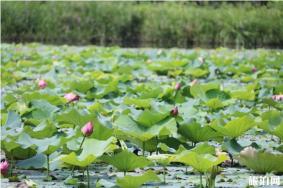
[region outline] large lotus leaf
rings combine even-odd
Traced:
[[[14,149],[20,146],[20,144],[18,144],[16,139],[18,138],[16,136],[12,137],[13,136],[7,136],[6,134],[5,139],[2,139],[1,142],[1,147],[4,151],[9,152]],[[1,137],[3,138],[2,134]]]
[[[172,61],[164,62],[166,61],[163,61],[159,62],[154,62],[149,64],[148,67],[151,70],[158,72],[167,72],[169,70],[176,69],[174,68],[181,67],[187,64],[187,62],[185,61]]]
[[[177,131],[176,122],[174,118],[168,118],[157,123],[149,128],[143,127],[144,126],[139,126],[136,122],[129,117],[125,115],[121,115],[114,123],[114,125],[117,130],[117,134],[120,134],[133,137],[138,139],[142,141],[146,141],[154,137],[161,135],[165,136],[168,135],[172,134],[176,134]]]
[[[7,119],[4,125],[2,126],[1,127],[1,140],[5,140],[7,136],[15,136],[21,133],[23,129],[23,125],[21,119],[21,118],[17,113],[13,111],[10,111],[9,110]]]
[[[150,108],[151,106],[152,99],[148,98],[150,99],[146,99],[132,98],[125,98],[124,101],[125,104],[128,105],[133,105],[140,108]]]
[[[39,153],[43,153],[47,155],[49,155],[56,151],[63,143],[64,142],[61,136],[56,135],[52,137],[42,139],[38,139],[32,138],[27,134],[26,133],[22,133],[18,138],[18,144],[19,144],[24,148],[37,147],[37,152]]]
[[[96,98],[102,98],[106,95],[107,95],[112,92],[117,92],[118,90],[118,83],[119,83],[117,79],[116,79],[112,80],[113,81],[106,83],[108,84],[98,84],[97,90],[95,94]]]
[[[142,84],[138,84],[133,90],[136,94],[138,94],[140,99],[144,99],[157,98],[163,93],[163,89],[162,88],[158,83],[146,83],[148,84],[140,83]]]
[[[52,122],[48,121],[42,121],[40,124],[35,127],[27,126],[24,127],[24,131],[31,136],[31,137],[40,139],[41,138],[45,138],[53,136],[53,135],[57,130],[56,126]]]
[[[71,152],[70,154],[66,155],[64,155],[60,156],[60,160],[65,163],[68,164],[75,166],[85,167],[89,165],[95,161],[97,157],[93,155],[90,155],[82,159],[79,159],[79,158],[75,152]]]
[[[23,160],[18,161],[16,165],[18,167],[22,169],[43,169],[47,167],[47,158],[45,154],[39,153],[30,158]],[[54,153],[50,155],[49,160],[51,161],[58,156],[58,153]],[[50,169],[53,170],[57,168],[57,163],[50,163]]]
[[[243,148],[236,140],[237,139],[225,139],[222,145],[222,148],[226,151],[227,151],[232,154],[235,155],[239,153]]]
[[[82,152],[78,155],[74,152],[69,153],[71,154],[66,155],[62,155],[60,156],[60,160],[65,163],[68,164],[76,166],[85,167],[89,165],[95,161],[98,157],[102,156],[105,152],[110,152],[117,148],[116,144],[116,140],[114,137],[110,137],[110,138],[104,141],[89,138],[85,140],[82,146]]]
[[[220,134],[208,126],[203,126],[203,127],[199,124],[195,122],[190,122],[181,124],[180,125],[178,129],[178,133],[185,137],[186,138],[194,142],[199,142],[206,141],[217,138],[217,137],[221,137],[221,134]]]
[[[22,124],[20,115],[18,114],[14,111],[10,111],[9,110],[8,115],[6,122],[3,126],[7,129],[13,129],[20,128]]]
[[[45,100],[49,102],[50,104],[55,105],[61,105],[65,104],[65,102],[64,98],[57,95],[53,94],[52,95],[48,93],[35,91],[36,92],[27,92],[23,94],[23,97],[26,103],[28,103],[34,100]]]
[[[206,101],[208,99],[206,93],[208,91],[212,89],[217,89],[219,88],[219,84],[217,83],[210,83],[206,84],[195,84],[190,88],[190,92],[194,98],[199,98],[204,101]]]
[[[28,105],[23,102],[17,101],[19,102],[16,102],[12,104],[8,107],[8,110],[16,111],[20,113],[20,115],[22,115],[31,111],[32,109],[28,107]]]
[[[230,99],[230,98],[229,94],[225,92],[218,89],[212,89],[207,91],[206,92],[206,96],[208,99],[212,99],[217,98],[221,100],[222,101]]]
[[[269,111],[262,114],[262,121],[259,125],[259,127],[272,134],[278,136],[282,141],[283,139],[283,112],[278,111],[274,110],[273,111]]]
[[[88,122],[89,121],[94,119],[94,115],[85,113],[82,113],[77,110],[73,108],[70,110],[57,115],[57,121],[61,123],[69,123],[78,126],[82,126]]]
[[[186,74],[190,75],[197,78],[202,77],[204,77],[209,73],[208,70],[206,70],[199,68],[191,68],[193,69],[188,69],[186,72]]]
[[[86,92],[94,86],[94,82],[92,80],[79,78],[75,78],[75,79],[70,80],[63,84],[68,86],[66,87],[72,90],[76,90],[80,92],[84,93]]]
[[[238,99],[249,100],[251,101],[255,99],[255,96],[254,85],[249,85],[245,87],[244,88],[230,91],[230,96],[233,98]]]
[[[143,184],[147,182],[153,182],[160,181],[160,179],[153,171],[149,170],[142,175],[138,176],[130,176],[128,175],[122,178],[117,178],[117,184],[119,187],[126,188],[137,188],[141,186]]]
[[[105,140],[109,138],[113,135],[112,123],[106,118],[100,115],[97,115],[97,117],[94,121],[94,131],[91,137],[100,140]]]
[[[226,160],[228,160],[228,156],[224,155],[224,154],[217,157],[214,156],[210,154],[198,154],[197,152],[191,151],[186,151],[185,152],[181,152],[181,153],[176,155],[176,158],[174,159],[176,162],[180,162],[193,167],[196,170],[203,173],[206,172],[210,171],[213,166],[217,166],[218,165]]]
[[[213,129],[222,134],[225,136],[228,136],[233,138],[237,137],[241,135],[255,125],[255,123],[251,116],[244,116],[232,120],[227,123],[223,126],[219,125],[217,125],[214,123],[213,123],[210,125]]]
[[[171,106],[164,103],[153,102],[152,104],[152,108],[151,109],[139,110],[132,110],[132,114],[131,115],[134,120],[140,125],[142,125],[146,127],[150,127],[164,119],[169,116],[170,112],[170,111],[172,108]]]
[[[174,162],[174,155],[168,154],[160,154],[156,155],[151,155],[146,158],[149,159],[150,161],[166,166],[164,165],[169,165],[173,160]]]
[[[240,164],[244,165],[258,173],[263,173],[278,172],[282,173],[283,171],[283,154],[276,154],[268,152],[263,151],[259,151],[251,150],[250,152],[246,152],[244,153],[240,152],[239,158]]]
[[[53,114],[55,112],[59,109],[55,106],[44,100],[33,100],[31,103],[33,108],[32,115],[34,119],[38,119],[43,120],[41,119],[46,119],[50,118]]]
[[[131,152],[126,150],[124,150],[119,153],[114,155],[115,156],[110,156],[106,155],[102,157],[102,160],[114,166],[120,171],[126,172],[131,171],[137,168],[140,168],[145,167],[151,164],[151,161],[142,156],[138,156]]]

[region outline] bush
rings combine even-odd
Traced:
[[[283,12],[283,7],[281,2],[270,2],[265,5],[252,4],[246,3],[238,3],[235,5],[224,3],[205,4],[200,6],[192,2],[164,2],[160,3],[154,2],[85,2],[2,2],[1,30],[2,34],[2,42],[39,42],[61,44],[63,43],[81,45],[88,44],[134,46],[177,47],[206,46],[255,47],[269,46],[276,47],[282,47],[283,41],[283,24],[282,20]]]

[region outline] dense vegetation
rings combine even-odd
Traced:
[[[222,49],[208,51],[194,50],[124,49],[119,48],[48,46],[36,44],[24,45],[14,45],[2,44],[1,53],[2,68],[1,89],[1,148],[6,157],[1,157],[1,174],[12,181],[25,180],[24,185],[31,187],[35,184],[56,187],[79,185],[134,188],[144,184],[148,187],[166,186],[187,187],[202,185],[212,188],[215,184],[224,187],[247,186],[249,176],[268,173],[282,176],[283,170],[283,103],[283,56],[282,51],[264,50],[241,51]],[[11,185],[2,178],[0,183],[4,186]],[[88,178],[83,179],[85,172]]]
[[[92,2],[1,2],[1,25],[2,41],[9,42],[26,42],[33,41],[57,44],[97,44],[102,45],[115,44],[125,46],[155,46],[162,47],[221,46],[244,47],[282,47],[283,41],[283,2],[270,2],[262,6],[246,3],[239,3],[235,5],[222,3],[216,3],[209,5],[197,6],[193,2],[181,3],[157,3],[145,2],[141,3],[133,2],[122,3]]]

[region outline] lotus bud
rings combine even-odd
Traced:
[[[47,85],[47,82],[44,80],[39,80],[38,85],[38,86],[40,89],[44,89]]]
[[[240,154],[241,156],[246,157],[252,158],[255,157],[257,151],[256,150],[256,149],[250,146],[245,148],[240,152]]]
[[[253,66],[252,71],[254,74],[257,70],[257,68],[255,67],[254,68]]]
[[[170,111],[172,112],[170,112],[172,116],[177,116],[178,114],[178,107],[176,106]]]
[[[198,81],[199,80],[195,79],[191,82],[191,86],[195,85]]]
[[[64,98],[69,102],[71,102],[79,100],[80,97],[77,95],[73,93],[67,93],[69,94],[65,94]]]
[[[181,86],[181,83],[176,83],[175,88],[176,91],[180,90]]]
[[[90,136],[93,132],[93,126],[92,122],[89,122],[87,123],[82,127],[81,132],[82,132],[84,136]]]
[[[0,167],[1,173],[2,175],[6,175],[8,172],[9,168],[9,164],[7,160],[3,160],[2,162],[1,160]]]
[[[273,95],[272,98],[273,100],[278,101],[283,101],[283,94],[279,95]]]

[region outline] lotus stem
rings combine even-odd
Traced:
[[[145,142],[143,140],[142,144],[143,150],[143,156],[145,156]]]
[[[49,168],[50,170],[49,161],[49,154],[46,155],[47,159],[47,179],[49,176]]]
[[[164,165],[163,168],[163,183],[166,184],[166,169]]]
[[[86,136],[84,136],[79,148],[79,150],[80,150],[85,140]]]
[[[13,153],[13,149],[11,152],[11,158],[10,171],[10,175],[12,178],[13,174],[13,166],[14,160]]]
[[[159,140],[157,135],[156,138],[156,143],[157,141],[156,146],[156,155],[158,155],[158,146]]]
[[[88,184],[88,188],[90,188],[90,180],[89,171],[89,167],[87,165],[87,174]]]
[[[200,173],[200,188],[203,188],[202,181],[202,173]]]

